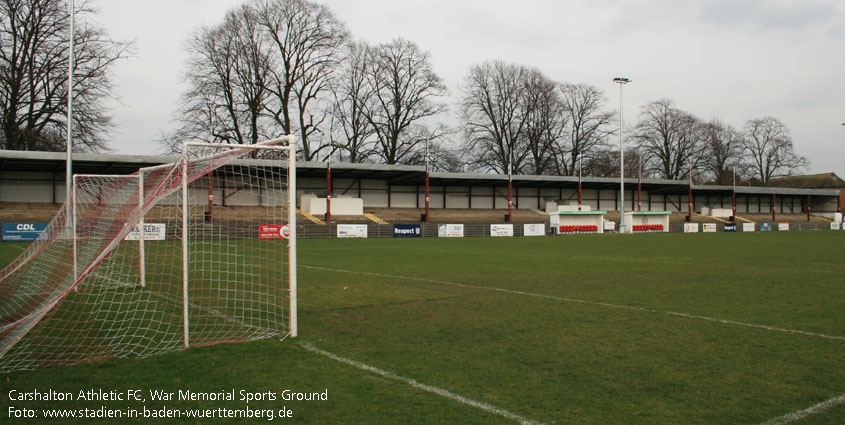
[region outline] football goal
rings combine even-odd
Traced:
[[[142,169],[131,175],[74,175],[71,197],[37,240],[0,273],[0,372],[65,365],[116,357],[144,357],[199,346],[297,335],[296,306],[296,220],[295,145],[292,135],[256,145],[231,145],[185,142],[182,157],[178,162]]]

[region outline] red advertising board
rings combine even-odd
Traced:
[[[289,236],[289,229],[288,225],[274,224],[259,224],[259,239],[278,239],[282,238],[287,239]]]

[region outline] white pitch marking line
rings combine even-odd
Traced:
[[[811,415],[821,413],[835,406],[845,403],[845,394],[830,399],[803,410],[792,412],[780,417],[772,419],[759,425],[784,425],[801,420]]]
[[[384,277],[441,284],[474,289],[479,289],[555,300],[576,303],[601,306],[619,309],[651,313],[662,314],[739,326],[755,328],[787,333],[791,333],[833,340],[845,340],[845,336],[829,335],[799,330],[782,328],[710,317],[677,312],[658,310],[640,307],[629,306],[593,301],[554,296],[501,288],[472,285],[453,282],[384,274],[336,269],[314,266],[300,265],[300,267],[321,270],[336,272]]]
[[[22,247],[17,245],[8,245],[14,248],[18,249],[22,251],[25,251],[26,249],[26,247]]]
[[[306,342],[300,342],[301,346],[309,351],[357,368],[357,369],[367,371],[395,381],[398,381],[418,389],[438,395],[482,410],[491,413],[498,415],[525,425],[544,425],[544,423],[518,415],[509,411],[484,402],[477,401],[454,393],[442,388],[422,383],[410,378],[405,377],[350,359],[335,354],[321,349]]]

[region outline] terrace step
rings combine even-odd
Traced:
[[[754,221],[747,219],[737,215],[738,216],[735,216],[736,219],[742,221],[750,223],[755,223]]]
[[[388,222],[380,218],[374,214],[372,213],[364,213],[363,216],[375,223],[378,224],[389,224]]]
[[[324,221],[313,215],[309,213],[305,212],[300,209],[296,209],[297,213],[303,216],[307,219],[313,223],[318,224],[322,224],[320,225],[326,224]]]
[[[704,217],[720,222],[725,223],[730,223],[730,221],[715,217],[711,216],[704,216],[698,213],[695,213],[694,211],[693,215]]]

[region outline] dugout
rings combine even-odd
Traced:
[[[625,233],[667,232],[669,232],[670,226],[670,217],[672,213],[669,211],[633,211],[625,213],[625,220],[626,226]]]
[[[608,212],[601,210],[596,211],[586,210],[561,210],[551,216],[552,229],[557,230],[557,234],[578,233],[604,233],[604,217]]]

